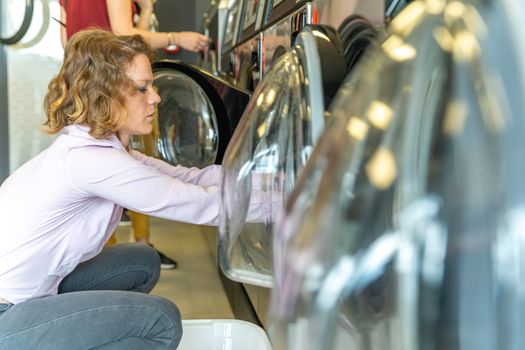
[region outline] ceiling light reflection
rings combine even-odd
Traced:
[[[468,5],[466,9],[465,15],[463,17],[464,22],[465,22],[468,29],[473,32],[477,34],[478,36],[485,37],[488,31],[486,24],[476,8],[472,5]]]
[[[426,6],[427,11],[432,14],[441,14],[443,11],[446,5],[446,1],[444,0],[426,0],[425,4]]]
[[[371,123],[378,129],[385,130],[391,122],[393,117],[393,111],[391,107],[387,104],[383,102],[375,100],[371,104],[367,112],[367,116]]]
[[[454,49],[453,53],[456,60],[460,62],[470,61],[477,57],[480,53],[480,47],[479,43],[477,39],[473,33],[468,31],[461,31],[455,35]]]
[[[267,106],[270,105],[272,105],[274,103],[276,96],[276,90],[274,89],[270,89],[267,94],[266,97],[266,102]]]
[[[265,95],[263,91],[258,97],[256,101],[256,105],[260,107],[262,104],[264,100]]]
[[[386,54],[392,59],[399,62],[408,60],[416,58],[417,51],[414,47],[404,42],[400,36],[393,35],[385,41],[382,46]]]
[[[453,49],[454,45],[454,39],[452,35],[449,31],[449,30],[442,26],[437,26],[433,31],[433,35],[436,41],[441,48],[442,49],[446,52],[451,53]]]
[[[447,107],[443,127],[443,132],[445,135],[452,136],[457,135],[461,133],[464,127],[465,121],[469,111],[468,105],[464,101],[456,100],[450,102]]]
[[[312,33],[313,35],[322,39],[328,42],[330,42],[330,39],[323,33],[317,30],[316,30],[312,31]]]
[[[457,1],[451,1],[446,7],[444,11],[444,18],[445,22],[449,25],[451,25],[458,20],[462,18],[466,10],[465,4],[461,2]]]
[[[265,135],[267,128],[267,123],[263,122],[257,129],[257,133],[259,137],[260,138],[261,138]]]
[[[390,28],[395,32],[403,34],[405,36],[409,35],[412,31],[419,23],[422,19],[425,13],[425,4],[421,1],[416,1],[411,3],[401,12],[394,18],[390,24]]]
[[[364,121],[358,117],[354,116],[352,117],[351,117],[348,123],[347,128],[348,134],[352,137],[360,141],[364,140],[368,132],[369,127],[368,126],[365,121]]]
[[[371,159],[366,166],[366,172],[371,184],[378,188],[383,190],[389,188],[397,177],[397,167],[394,155],[391,150],[381,146],[376,151]]]

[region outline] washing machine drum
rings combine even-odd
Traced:
[[[345,82],[332,104],[332,123],[324,132],[287,203],[285,216],[274,233],[275,282],[271,311],[272,346],[279,349],[298,349],[307,344],[309,349],[482,349],[525,348],[523,329],[525,302],[522,292],[525,281],[523,272],[525,219],[525,140],[522,135],[525,128],[525,76],[519,62],[525,62],[525,43],[522,39],[524,8],[513,0],[492,2],[477,6],[453,1],[437,8],[420,1],[413,2],[391,22],[390,33]]]
[[[132,138],[132,147],[174,165],[178,165],[201,168],[211,164],[220,164],[229,141],[244,109],[249,100],[249,93],[235,87],[223,80],[214,76],[200,68],[176,61],[162,60],[153,63],[153,86],[162,99],[157,107],[152,135]]]
[[[282,207],[285,195],[293,188],[297,175],[309,157],[314,144],[324,127],[325,95],[325,85],[334,91],[335,80],[344,76],[345,66],[340,43],[329,40],[335,32],[323,27],[306,27],[298,36],[295,46],[279,58],[258,86],[227,149],[223,166],[223,178],[221,186],[221,203],[219,253],[222,270],[233,280],[264,286],[272,286],[271,248],[272,244],[272,227]],[[263,200],[266,211],[265,222],[254,224],[245,222],[253,188]],[[323,72],[323,68],[338,71]],[[332,64],[322,64],[328,61]]]

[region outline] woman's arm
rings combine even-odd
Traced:
[[[70,185],[77,190],[87,195],[100,197],[136,212],[173,220],[197,224],[217,225],[219,216],[219,186],[205,186],[192,184],[162,173],[156,169],[142,163],[123,151],[108,147],[89,146],[71,149],[68,154],[68,163],[67,172]],[[266,207],[268,193],[256,191],[251,197],[247,220],[251,222],[264,222],[271,212],[271,208]]]
[[[136,28],[148,31],[150,28],[151,21],[151,17],[153,13],[153,0],[135,0],[135,2],[140,8],[140,14],[138,20],[136,24]]]
[[[174,32],[170,33],[164,32],[154,32],[134,27],[132,19],[132,5],[130,0],[106,0],[109,18],[112,31],[118,35],[126,35],[139,34],[143,36],[154,49],[163,48],[173,44],[181,47],[187,50],[197,52],[202,50],[208,45],[208,37],[199,33],[193,32]]]
[[[82,192],[89,196],[94,196],[102,198],[134,211],[158,217],[179,221],[197,224],[217,225],[219,213],[219,192],[217,186],[201,186],[188,183],[162,173],[151,167],[144,165],[123,151],[108,147],[88,146],[69,150],[67,173],[70,185],[77,190]]]
[[[62,46],[64,49],[67,42],[67,35],[66,28],[65,24],[67,23],[66,13],[64,7],[62,6],[60,6],[61,13],[60,17],[61,21],[60,32],[60,38]]]
[[[195,167],[189,168],[181,166],[174,166],[161,160],[147,156],[139,152],[132,150],[129,154],[134,158],[143,164],[156,169],[162,173],[179,179],[180,180],[194,184],[204,186],[217,186],[220,184],[221,170],[221,166],[217,165],[211,165],[201,169]]]

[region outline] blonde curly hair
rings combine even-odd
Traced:
[[[140,35],[124,36],[118,36],[107,31],[96,29],[87,29],[79,32],[72,36],[65,47],[64,60],[59,73],[51,80],[44,102],[44,107],[47,118],[43,128],[47,133],[52,134],[59,132],[66,126],[76,124],[87,125],[90,129],[90,135],[98,139],[106,138],[112,134],[116,133],[127,118],[125,103],[127,95],[133,95],[137,93],[137,87],[126,74],[126,69],[137,55],[145,54],[151,62],[153,58],[153,50]]]

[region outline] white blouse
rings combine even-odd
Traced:
[[[220,166],[211,166],[201,169],[173,166],[135,151],[128,153],[115,136],[104,140],[98,140],[90,136],[86,126],[67,126],[51,146],[16,170],[0,187],[0,221],[2,225],[0,232],[0,297],[15,304],[30,299],[57,294],[58,285],[78,264],[97,255],[118,225],[123,207],[153,216],[190,223],[218,225]],[[252,197],[247,221],[263,221],[265,216],[263,194],[255,191]]]

